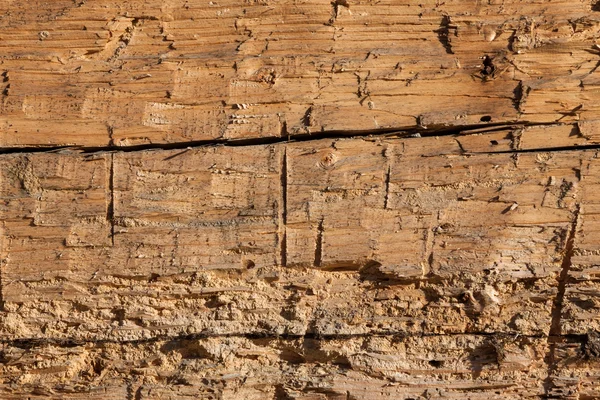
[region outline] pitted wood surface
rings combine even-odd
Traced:
[[[461,338],[489,343],[500,340],[513,345],[518,369],[510,369],[511,383],[491,383],[481,377],[482,367],[503,370],[504,354],[489,355],[484,367],[469,366],[466,380],[455,384],[443,374],[441,383],[408,384],[419,375],[417,367],[390,367],[404,377],[390,386],[351,367],[340,377],[323,366],[331,399],[349,390],[357,398],[409,397],[439,385],[441,398],[463,397],[466,389],[489,397],[488,389],[515,398],[543,396],[568,381],[586,382],[586,393],[598,393],[589,377],[566,378],[563,365],[586,359],[583,342],[571,338],[565,351],[559,341],[564,334],[584,335],[597,323],[593,295],[594,278],[582,273],[586,239],[594,233],[592,198],[596,150],[531,152],[466,153],[464,149],[481,144],[481,136],[473,135],[410,138],[313,140],[307,142],[240,147],[214,146],[185,149],[86,154],[73,152],[15,154],[2,156],[3,232],[2,290],[4,306],[1,334],[8,345],[34,352],[71,341],[95,348],[110,343],[171,340],[183,347],[186,338],[211,336],[215,342],[238,338],[282,337],[300,341],[345,338],[412,338],[422,352],[426,343]],[[199,382],[186,389],[163,383],[148,387],[140,383],[136,388],[147,396],[201,396]],[[261,386],[264,393],[296,393],[284,372]],[[116,398],[134,384],[123,371],[106,391]],[[451,362],[446,358],[429,360],[436,371]],[[392,352],[386,358],[402,363],[406,355]],[[58,390],[52,374],[46,384],[31,384]],[[235,391],[254,391],[251,385],[237,382]],[[564,277],[566,259],[574,261]],[[475,346],[471,358],[484,351]],[[523,340],[538,346],[532,351]],[[448,373],[459,373],[453,363]],[[22,372],[34,368],[19,364]],[[528,368],[538,362],[535,374]],[[312,398],[305,387],[299,391]]]
[[[581,192],[582,163],[593,165],[594,152],[463,154],[455,137],[374,140],[346,139],[263,146],[221,147],[108,154],[37,154],[5,156],[2,182],[5,195],[3,292],[6,310],[19,321],[10,337],[44,337],[89,339],[146,338],[155,335],[199,334],[206,331],[230,334],[296,334],[345,335],[359,333],[516,333],[535,336],[549,332],[552,306],[567,241]]]
[[[326,1],[68,0],[20,2],[9,0],[0,3],[0,380],[0,399],[274,399],[278,400],[433,399],[590,399],[600,397],[600,308],[598,186],[600,138],[598,108],[600,5],[590,1]]]
[[[0,70],[2,74],[0,116],[0,145],[8,147],[72,145],[94,147],[284,137],[335,131],[352,132],[418,128],[425,129],[488,123],[593,121],[598,119],[597,81],[600,50],[596,44],[600,26],[598,7],[588,1],[512,1],[492,2],[452,1],[291,1],[163,1],[61,0],[49,2],[35,0],[26,2],[4,1],[0,8]]]

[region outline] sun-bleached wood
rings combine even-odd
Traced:
[[[74,145],[93,147],[282,137],[336,131],[352,132],[410,128],[433,129],[474,124],[591,121],[599,119],[597,89],[600,49],[596,43],[600,27],[598,7],[589,1],[494,1],[485,3],[468,1],[333,1],[297,0],[234,1],[132,0],[123,3],[110,0],[70,0],[11,2],[0,4],[0,71],[4,82],[0,82],[0,145],[5,147]]]
[[[597,207],[600,139],[598,99],[600,6],[596,1],[527,1],[285,0],[210,1],[188,0],[67,0],[19,2],[7,0],[0,3],[0,393],[2,399],[274,399],[279,400],[600,398],[600,287]]]
[[[322,140],[292,144],[164,150],[124,153],[12,155],[3,157],[2,191],[7,206],[3,213],[4,245],[3,293],[5,310],[15,319],[4,331],[11,337],[43,337],[93,339],[140,338],[210,332],[222,334],[296,334],[345,335],[359,333],[516,333],[530,335],[549,334],[561,267],[582,191],[583,163],[593,164],[594,152],[463,154],[459,140],[467,144],[472,136],[377,140]]]

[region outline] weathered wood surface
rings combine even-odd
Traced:
[[[123,153],[6,155],[2,160],[4,246],[3,291],[9,337],[42,337],[90,339],[138,338],[195,333],[241,334],[245,333],[337,335],[363,333],[495,333],[548,334],[569,230],[574,224],[582,177],[588,177],[582,163],[593,164],[594,152],[463,154],[457,138],[371,139],[326,140],[289,144]]]
[[[336,131],[348,132],[514,122],[553,122],[598,120],[598,66],[600,51],[596,44],[600,29],[600,8],[591,1],[502,1],[426,0],[418,3],[404,0],[266,1],[95,0],[3,1],[0,5],[0,92],[0,146],[126,146],[144,144],[282,137]]]
[[[445,399],[506,399],[535,398],[543,393],[542,383],[547,371],[543,360],[547,346],[543,338],[493,337],[459,335],[421,338],[367,337],[341,339],[211,338],[129,344],[111,343],[65,347],[49,344],[37,347],[11,345],[3,350],[4,367],[0,371],[0,377],[4,382],[0,387],[2,398],[6,399],[54,397],[68,399],[94,398],[105,399],[158,399],[282,399],[289,398],[309,400],[342,399],[420,398]]]
[[[374,359],[367,363],[368,374],[353,365],[340,367],[333,361],[322,362],[327,378],[317,391],[303,386],[301,398],[338,398],[348,391],[356,398],[434,396],[463,399],[466,391],[476,397],[521,398],[560,392],[562,385],[585,386],[585,392],[600,395],[596,382],[582,370],[577,378],[564,371],[562,362],[586,362],[583,340],[600,318],[594,298],[593,265],[582,273],[585,247],[593,248],[595,222],[592,205],[597,152],[593,150],[510,151],[488,143],[492,134],[412,138],[330,139],[256,146],[208,146],[189,149],[85,153],[72,152],[7,154],[2,157],[2,339],[10,346],[30,351],[33,358],[48,345],[70,352],[69,342],[93,352],[132,341],[171,341],[186,348],[185,338],[196,337],[227,344],[230,336],[242,339],[283,337],[291,341],[353,340],[416,341],[414,351],[432,363],[424,373],[396,349],[382,358],[396,364],[387,372],[404,378],[392,381],[372,371]],[[241,377],[262,376],[271,383],[233,384],[237,390],[292,397],[293,377],[300,374],[315,386],[309,367],[293,364],[288,372],[243,372]],[[141,396],[228,398],[225,392],[211,393],[199,381],[184,388],[154,381],[142,370],[137,388]],[[457,358],[464,361],[482,354],[484,367],[460,366],[441,349],[433,351],[420,340],[447,344],[465,353]],[[55,382],[56,375],[27,384],[11,383],[15,398],[30,390],[71,391]],[[103,395],[118,398],[135,383],[121,375],[101,388]],[[514,347],[512,356],[487,354],[498,339]],[[567,356],[555,342],[565,334],[574,334]],[[92,388],[91,383],[77,383],[70,374],[71,386]],[[505,372],[503,357],[516,357]],[[216,378],[225,389],[229,378]],[[80,396],[76,389],[65,398]],[[522,139],[534,130],[522,131]]]
[[[599,73],[600,4],[594,1],[327,1],[67,0],[0,1],[0,350],[0,399],[275,399],[279,400],[600,398],[600,160]]]

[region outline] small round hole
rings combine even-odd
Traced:
[[[246,260],[244,264],[247,269],[251,269],[255,267],[255,263],[251,260]]]
[[[490,122],[492,121],[492,117],[490,116],[482,116],[480,119],[481,122]]]
[[[495,146],[499,144],[498,141],[494,140],[491,140],[490,143],[492,146]]]
[[[443,366],[443,361],[439,360],[430,360],[428,364],[435,368],[439,368]]]

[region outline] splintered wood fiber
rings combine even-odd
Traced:
[[[125,400],[411,400],[600,399],[600,3],[594,0],[55,0],[0,0],[0,399]]]

